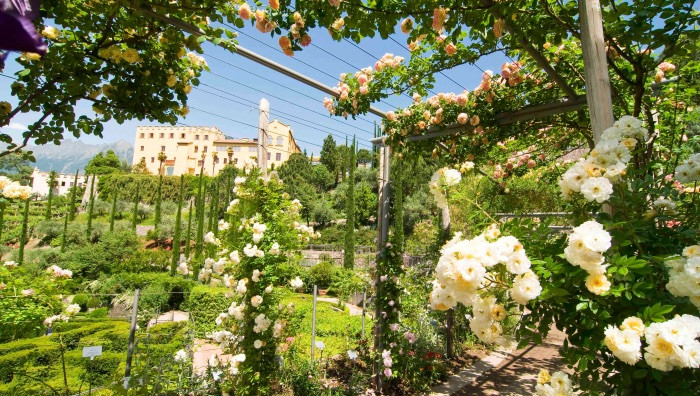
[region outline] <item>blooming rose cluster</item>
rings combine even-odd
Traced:
[[[693,245],[685,248],[682,255],[668,258],[665,263],[669,270],[669,281],[666,285],[667,290],[675,296],[682,297],[689,297],[690,301],[697,307],[700,308],[700,245]]]
[[[31,187],[27,186],[23,186],[19,183],[11,180],[4,176],[0,176],[0,190],[2,190],[2,194],[5,198],[12,199],[27,200],[31,195]]]
[[[595,201],[599,203],[607,201],[613,192],[613,187],[612,183],[617,181],[625,173],[628,163],[632,157],[631,150],[633,150],[639,141],[645,141],[648,136],[648,131],[642,127],[642,121],[630,116],[624,116],[602,134],[601,139],[587,157],[582,158],[566,171],[559,183],[563,199],[571,199],[575,193],[581,193],[588,202]]]
[[[566,373],[558,371],[551,375],[548,370],[542,369],[537,376],[537,384],[535,387],[535,393],[539,396],[569,396],[574,395],[572,382]]]
[[[606,265],[604,265],[605,259],[603,253],[611,247],[611,237],[601,224],[595,221],[588,221],[576,227],[575,227],[569,237],[568,244],[564,251],[565,259],[573,265],[581,267],[589,274],[586,280],[586,286],[588,290],[597,295],[601,295],[609,290],[611,285],[606,276]]]
[[[294,289],[298,289],[302,287],[303,286],[303,282],[297,275],[297,277],[291,280],[290,282],[290,286]]]
[[[53,266],[48,267],[46,271],[48,273],[49,273],[52,278],[66,278],[70,279],[72,276],[72,272],[71,270],[63,269],[56,265],[51,265]]]
[[[665,78],[667,73],[671,73],[675,71],[676,67],[676,66],[668,62],[661,62],[657,67],[657,71],[654,77],[654,81],[658,83],[666,79]]]
[[[321,236],[320,232],[315,232],[312,226],[308,226],[302,223],[294,222],[294,229],[298,232],[297,237],[301,239],[304,242],[308,243],[312,239],[316,239]]]
[[[536,275],[530,269],[531,263],[522,245],[515,237],[509,236],[500,237],[500,230],[493,224],[481,235],[469,240],[462,239],[460,232],[441,249],[441,255],[435,270],[436,278],[433,282],[433,290],[430,296],[431,308],[438,310],[452,309],[458,302],[473,308],[473,316],[469,326],[482,341],[490,343],[507,343],[500,323],[507,315],[506,307],[494,298],[496,289],[506,288],[510,297],[516,304],[524,305],[541,294],[542,288]]]
[[[181,254],[180,258],[178,262],[178,265],[176,269],[177,273],[186,276],[190,273],[190,270],[188,266],[189,262],[189,258],[186,258],[184,254]]]
[[[446,188],[456,185],[461,181],[461,171],[446,167],[437,170],[433,175],[429,184],[429,188],[438,207],[442,209],[447,206],[447,197],[445,192]]]
[[[605,331],[605,344],[615,357],[630,365],[637,363],[642,357],[642,336],[648,345],[644,348],[644,359],[651,367],[663,371],[669,371],[675,368],[700,368],[700,343],[697,339],[700,335],[700,318],[685,314],[661,323],[653,323],[646,327],[640,318],[634,317],[627,318],[619,328],[608,326]]]
[[[66,322],[70,319],[70,317],[75,315],[80,312],[81,308],[78,304],[68,304],[64,309],[64,313],[58,315],[54,315],[46,318],[42,323],[47,327],[51,327],[53,323],[60,320]]]
[[[683,161],[676,167],[675,174],[678,181],[682,183],[691,183],[700,181],[700,153],[695,153],[687,159]]]

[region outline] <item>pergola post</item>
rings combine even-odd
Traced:
[[[378,230],[377,245],[377,262],[385,250],[388,239],[389,213],[389,187],[390,149],[387,145],[382,145],[379,150],[379,177],[378,200],[378,209],[377,226]],[[383,318],[379,301],[379,297],[381,293],[381,287],[379,267],[377,264],[376,278],[375,281],[376,288],[375,305],[375,316],[376,320],[374,332],[374,343],[375,351],[380,351],[383,349],[382,340]],[[382,393],[382,384],[380,359],[374,360],[375,388],[379,393]]]
[[[579,6],[581,30],[581,38],[584,61],[584,70],[587,101],[591,120],[594,142],[598,143],[603,132],[613,125],[614,121],[610,83],[606,55],[600,0],[579,0]]]
[[[259,106],[259,114],[258,137],[258,167],[261,168],[263,175],[267,175],[267,136],[268,138],[267,130],[269,122],[269,102],[265,98],[261,98]]]

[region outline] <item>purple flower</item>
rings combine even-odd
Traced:
[[[34,52],[35,53],[45,54],[47,47],[40,35],[37,31],[32,21],[39,15],[39,0],[0,0],[0,49],[4,50]]]

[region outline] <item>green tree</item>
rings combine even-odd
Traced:
[[[334,140],[332,135],[329,135],[324,139],[320,155],[320,162],[334,175],[334,179],[337,181],[339,170],[338,162],[339,160],[339,155],[335,140]]]
[[[109,224],[109,229],[110,231],[114,231],[115,218],[117,208],[118,192],[116,189],[112,194],[112,204],[110,214]]]
[[[20,153],[13,153],[13,154],[0,157],[0,176],[5,176],[11,179],[19,182],[24,185],[29,185],[33,169],[33,168],[29,159]]]
[[[23,210],[21,228],[19,239],[18,259],[17,262],[19,266],[22,266],[24,259],[24,253],[25,247],[28,241],[28,231],[29,213],[30,199],[26,199],[23,204]]]
[[[335,182],[335,178],[324,164],[318,164],[313,166],[309,181],[312,183],[318,192],[327,192],[331,188],[332,188]]]
[[[161,220],[161,204],[162,196],[163,174],[163,162],[167,159],[167,155],[163,152],[159,152],[158,155],[159,166],[158,177],[158,183],[156,200],[155,207],[155,222],[154,228],[157,233]]]
[[[372,152],[366,149],[359,149],[357,152],[357,161],[358,163],[366,166],[366,164],[370,164],[372,162],[372,158],[373,156]]]
[[[132,219],[132,229],[135,233],[137,227],[138,221],[139,206],[140,200],[139,193],[140,187],[137,183],[136,189],[136,193],[134,196],[133,202]]]
[[[192,200],[190,200],[189,205],[188,215],[188,219],[187,234],[185,240],[185,256],[189,259],[190,255],[191,243],[192,228],[193,208],[193,204]]]
[[[344,267],[350,269],[354,268],[355,235],[355,213],[354,188],[347,188],[347,194],[345,211],[346,217],[346,231],[344,251]],[[354,173],[356,167],[355,148],[355,141],[354,138],[349,154],[348,166],[349,170],[348,181],[353,184],[354,181]]]
[[[85,169],[86,174],[95,174],[100,175],[114,173],[121,173],[123,168],[121,160],[112,149],[104,153],[101,152],[95,155],[89,162]]]
[[[54,188],[56,184],[57,173],[54,171],[49,172],[49,179],[48,183],[49,189],[47,199],[45,216],[44,216],[46,220],[50,220],[52,216],[52,204],[54,193]]]
[[[96,200],[94,189],[96,176],[93,173],[90,185],[90,192],[88,206],[86,233],[86,238],[90,241],[92,234],[92,221],[94,206],[95,198]]]
[[[183,199],[185,194],[184,187],[184,175],[181,175],[180,180],[180,193],[178,197],[177,210],[176,215],[174,236],[172,242],[172,256],[170,272],[171,276],[175,276],[176,270],[178,263],[180,255],[181,245],[181,234],[182,212]]]
[[[137,165],[133,166],[131,170],[132,174],[150,175],[151,173],[148,169],[144,158],[142,158]]]
[[[76,196],[78,191],[78,171],[76,171],[72,187],[70,189],[70,197],[69,216],[68,220],[72,221],[73,220],[74,220],[76,208],[75,205]]]

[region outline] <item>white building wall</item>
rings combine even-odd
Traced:
[[[41,196],[47,196],[49,191],[49,172],[43,172],[35,168],[32,174],[32,192]],[[74,182],[75,175],[73,174],[58,173],[55,183],[54,190],[54,195],[63,195],[68,193]],[[84,175],[78,175],[78,186],[83,187],[86,179]]]

